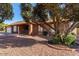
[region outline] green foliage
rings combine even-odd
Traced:
[[[66,8],[65,6],[64,11],[63,17],[70,19],[70,21],[75,21],[75,22],[79,21],[79,16],[78,18],[79,12],[79,4],[72,3],[70,4],[66,4]]]
[[[21,14],[24,20],[24,21],[29,22],[31,20],[32,14],[32,5],[29,3],[21,3]]]
[[[76,21],[76,23],[79,19],[78,14],[79,16],[79,4],[68,4],[62,3],[64,4],[60,3],[54,3],[56,4],[52,3],[37,3],[33,8],[32,4],[28,3],[22,3],[21,6],[21,14],[24,20],[32,20],[29,18],[37,18],[39,22],[40,21],[45,21],[49,20],[48,15],[49,14],[51,19],[52,17],[53,19],[51,20],[54,20],[54,16],[55,18],[59,18],[55,20],[57,20],[61,21],[59,20],[63,21],[63,20],[66,21]],[[33,19],[34,21],[37,19]],[[62,18],[62,19],[61,20],[61,18]],[[64,19],[65,19],[66,20],[64,20]],[[60,23],[61,23],[61,22],[60,21]]]
[[[64,38],[64,43],[69,46],[74,44],[76,39],[74,34],[68,34],[67,37]]]
[[[58,37],[53,37],[50,41],[49,39],[49,43],[54,44],[60,44],[61,43],[61,39]]]
[[[3,3],[1,4],[0,5],[0,23],[1,23],[6,20],[8,19],[12,19],[13,15],[13,11],[12,6],[10,3]]]
[[[60,44],[64,43],[66,45],[70,46],[75,44],[76,38],[74,33],[70,33],[72,34],[68,34],[66,38],[65,36],[63,43],[62,40],[60,37],[57,36],[53,37],[51,40],[47,41],[52,44]]]
[[[0,31],[3,31],[6,25],[7,27],[8,25],[9,24],[1,23],[0,23]]]

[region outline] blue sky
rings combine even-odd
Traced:
[[[3,23],[10,24],[14,22],[23,20],[23,18],[21,16],[20,4],[18,3],[14,3],[12,4],[13,8],[14,15],[12,19],[13,20],[7,20]]]

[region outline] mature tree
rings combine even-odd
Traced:
[[[53,4],[49,3],[51,4],[45,4],[47,3],[43,4],[45,3],[41,4],[43,3],[39,4],[35,4],[37,5],[33,7],[32,4],[21,4],[22,14],[22,15],[25,21],[26,20],[31,21],[37,24],[38,24],[39,21],[40,23],[40,27],[42,23],[46,24],[46,26],[48,26],[55,31],[55,36],[59,37],[62,41],[75,27],[79,24],[78,20],[79,22],[79,4]],[[53,25],[52,26],[47,23],[47,20],[48,22],[51,18]],[[67,29],[65,26],[65,28],[60,25],[64,25],[68,24],[70,25],[66,27],[68,27]],[[61,27],[64,29],[66,30],[61,30]],[[49,14],[50,17],[48,17]],[[71,25],[69,24],[72,23]]]
[[[43,26],[43,24],[44,22],[41,21],[44,21],[45,19],[44,18],[46,18],[46,20],[48,20],[48,18],[47,17],[48,15],[47,15],[48,11],[46,10],[43,12],[43,9],[39,6],[39,7],[37,7],[39,4],[36,4],[36,6],[32,6],[32,4],[21,4],[21,14],[24,19],[24,21],[26,21],[26,22],[33,22],[36,23],[37,25],[39,25],[45,29],[50,32],[50,30],[46,26]],[[46,25],[50,25],[46,23]],[[39,7],[41,8],[40,10]],[[41,14],[42,16],[39,15]],[[43,17],[45,17],[43,18]],[[38,8],[38,9],[37,9]],[[38,15],[37,14],[38,14]],[[42,18],[42,19],[41,18]],[[41,22],[41,23],[40,22]],[[49,26],[48,27],[49,27]]]
[[[27,3],[27,4],[22,3],[21,6],[21,10],[22,8],[21,13],[21,14],[25,21],[28,22],[30,21],[32,14],[31,9],[32,5]]]
[[[8,3],[4,3],[0,4],[0,23],[6,20],[8,20],[12,18],[13,16],[13,14],[12,5]]]
[[[0,31],[4,31],[6,29],[4,28],[8,26],[8,24],[2,23],[1,23],[0,24]]]

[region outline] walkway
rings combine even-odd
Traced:
[[[8,56],[6,55],[11,56],[9,55],[14,56],[12,55],[19,56],[28,56],[26,55],[31,56],[35,55],[34,56],[40,55],[38,56],[42,55],[43,57],[43,55],[47,56],[50,55],[51,56],[58,55],[62,56],[60,55],[69,55],[67,56],[72,55],[78,55],[76,51],[73,50],[75,49],[71,49],[65,46],[59,45],[50,45],[48,44],[46,39],[38,37],[39,36],[26,36],[28,35],[22,36],[10,34],[0,33],[0,55],[3,55]]]

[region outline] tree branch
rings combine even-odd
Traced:
[[[45,24],[55,31],[55,28],[53,27],[49,24],[45,22],[43,23]]]
[[[67,30],[65,33],[64,37],[62,38],[65,38],[68,34],[69,33],[75,28],[76,28],[79,23],[79,22],[74,22]]]
[[[37,22],[33,22],[45,29],[50,33],[50,30],[48,29],[44,26],[42,25],[44,24],[40,24]]]

